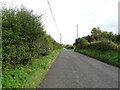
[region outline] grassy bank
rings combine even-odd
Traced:
[[[80,50],[74,50],[77,52],[90,56],[102,61],[112,65],[115,66],[120,67],[120,63],[118,63],[118,56],[120,53],[120,52],[114,51],[108,51],[96,50],[86,49],[82,49]]]
[[[50,67],[54,61],[56,57],[60,51],[61,50],[54,50],[52,53],[46,56],[44,56],[33,61],[27,65],[22,67],[20,66],[16,67],[18,68],[13,70],[14,69],[12,69],[8,71],[3,73],[2,80],[3,89],[4,88],[38,88],[40,84],[40,83],[48,70],[49,70]]]

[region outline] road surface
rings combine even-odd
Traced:
[[[50,70],[45,77],[40,85],[40,88],[118,88],[118,68],[112,66],[94,59],[90,57],[80,54],[70,50],[63,49],[60,53],[56,59],[56,60]]]

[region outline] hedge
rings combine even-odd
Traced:
[[[17,66],[15,65],[21,64],[25,65],[29,63],[30,62],[35,58],[39,57],[40,56],[46,55],[50,53],[54,50],[62,47],[61,46],[61,45],[54,40],[51,36],[47,35],[44,29],[42,22],[42,15],[38,16],[39,15],[34,14],[32,10],[29,10],[23,7],[19,9],[17,8],[10,8],[2,7],[0,11],[1,11],[2,15],[2,42],[3,56],[2,60],[3,64],[3,69],[15,68]]]
[[[119,45],[118,44],[106,39],[105,39],[98,41],[89,42],[86,40],[84,39],[86,38],[78,38],[76,41],[75,46],[76,44],[76,49],[87,49],[100,50],[106,51],[111,50],[120,51]]]

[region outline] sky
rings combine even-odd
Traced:
[[[53,19],[48,5],[47,0],[0,0],[1,4],[5,2],[7,6],[19,6],[23,5],[27,8],[34,11],[35,14],[42,15],[43,13],[43,17],[42,20],[45,27],[46,32],[50,35],[58,42],[60,42],[60,32],[62,35],[62,44],[70,44],[72,45],[77,37],[76,33],[76,26],[78,23],[78,36],[81,37],[85,36],[90,35],[91,31],[93,27],[100,27],[101,30],[115,33],[118,33],[118,3],[120,0],[48,0],[50,4],[55,20],[57,24],[58,28],[56,26]]]

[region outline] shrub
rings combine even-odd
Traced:
[[[102,40],[104,41],[99,41],[91,42],[89,45],[90,50],[91,49],[102,50],[106,51],[111,50],[118,50],[118,45],[111,41],[107,40]]]
[[[67,49],[74,49],[74,46],[72,45],[65,45],[64,47]]]
[[[23,64],[25,65],[29,63],[34,58],[36,58],[42,55],[45,55],[50,53],[55,49],[61,48],[61,45],[56,42],[53,38],[46,34],[45,30],[44,32],[44,27],[43,27],[41,19],[42,19],[42,15],[40,16],[33,14],[33,11],[27,9],[22,7],[21,9],[15,8],[7,8],[3,7],[1,11],[2,13],[2,36],[3,52],[3,56],[2,60],[3,64],[3,69],[8,68],[14,68],[19,64]]]
[[[81,49],[87,48],[88,44],[89,44],[87,40],[84,38],[78,38],[76,41],[76,48]]]
[[[12,88],[18,88],[19,85],[25,81],[23,80],[26,80],[28,78],[29,74],[23,70],[13,70],[15,71],[12,70],[10,71],[9,71],[3,74],[2,77],[3,81],[2,79],[2,87],[5,88],[7,87]]]

